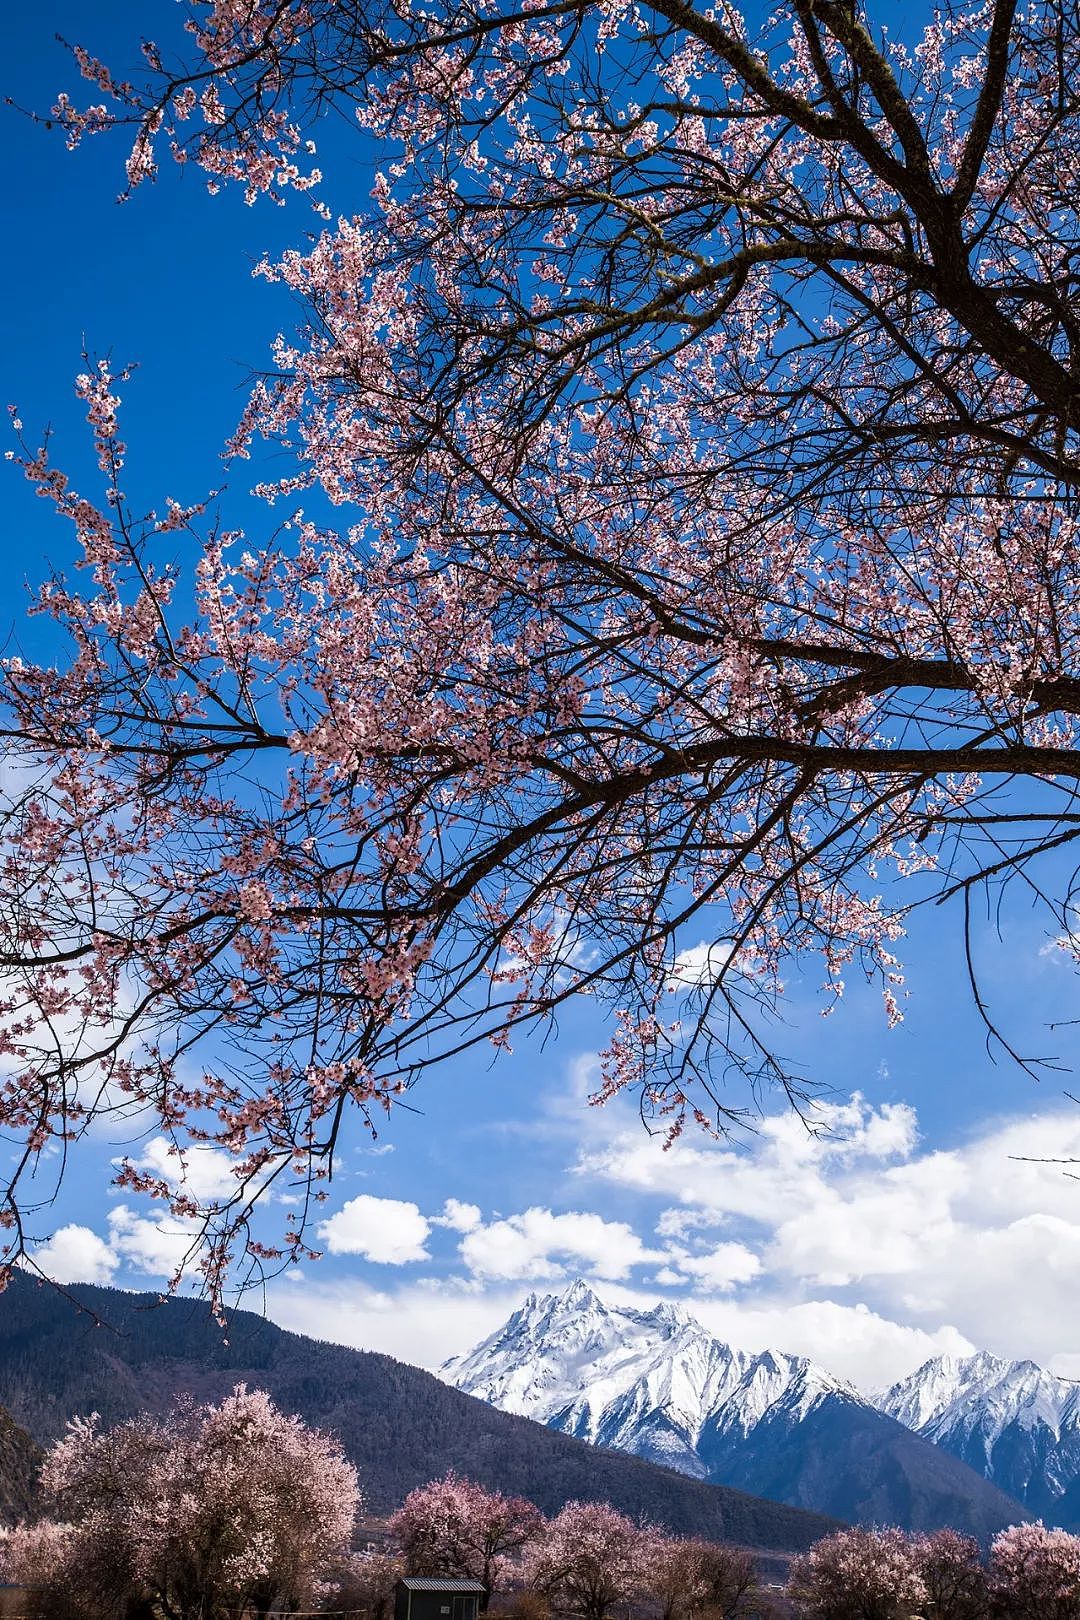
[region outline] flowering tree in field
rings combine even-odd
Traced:
[[[261,1617],[274,1607],[296,1607],[318,1599],[328,1568],[346,1552],[358,1503],[356,1474],[332,1438],[278,1412],[264,1393],[239,1388],[218,1406],[181,1405],[165,1418],[142,1416],[103,1433],[94,1421],[75,1420],[47,1455],[42,1472],[43,1490],[71,1528],[57,1542],[57,1556],[79,1571],[80,1585],[101,1605],[146,1595],[167,1620],[200,1620],[248,1610]]]
[[[687,1540],[681,1540],[658,1533],[646,1541],[643,1547],[643,1583],[648,1593],[659,1605],[662,1620],[677,1620],[704,1605],[706,1594],[695,1544]]]
[[[1039,1522],[1012,1526],[998,1535],[992,1543],[990,1555],[990,1588],[993,1613],[1003,1620],[1071,1620],[1080,1615],[1080,1539],[1062,1530],[1048,1529]]]
[[[605,1503],[571,1502],[546,1526],[542,1537],[531,1546],[525,1562],[526,1583],[550,1598],[553,1607],[584,1620],[603,1620],[611,1605],[628,1600],[641,1588],[647,1587],[651,1534]]]
[[[78,1539],[72,1526],[48,1518],[32,1524],[22,1524],[0,1531],[0,1583],[26,1587],[30,1594],[26,1602],[28,1615],[37,1620],[78,1620],[93,1606],[94,1592],[93,1573],[82,1566],[76,1555]]]
[[[738,1614],[746,1598],[755,1590],[757,1583],[753,1557],[743,1550],[695,1538],[674,1538],[656,1534],[644,1542],[644,1589],[660,1604],[662,1620],[679,1620],[685,1616],[695,1616],[707,1611],[725,1620]]]
[[[159,147],[254,195],[318,190],[307,139],[317,116],[337,106],[386,154],[369,214],[341,219],[261,272],[294,294],[304,314],[253,391],[232,447],[241,457],[264,438],[290,457],[266,495],[291,513],[273,539],[240,537],[176,501],[145,517],[126,501],[116,379],[102,366],[79,379],[103,468],[102,496],[76,491],[36,442],[20,451],[26,474],[74,528],[83,577],[50,579],[39,602],[68,648],[46,664],[6,659],[0,692],[12,753],[2,820],[2,1123],[25,1143],[2,1211],[16,1252],[29,1177],[49,1147],[107,1108],[152,1107],[178,1150],[209,1140],[233,1154],[236,1193],[202,1207],[174,1182],[127,1165],[120,1176],[209,1227],[203,1258],[212,1289],[237,1250],[256,1263],[302,1252],[302,1213],[281,1245],[245,1244],[252,1201],[281,1176],[317,1196],[346,1117],[386,1107],[428,1062],[550,1022],[570,996],[599,997],[613,1020],[599,1098],[633,1087],[667,1129],[737,1120],[749,1098],[727,1079],[797,1088],[768,1045],[767,1020],[792,966],[817,958],[826,1009],[854,971],[879,983],[888,1022],[903,1012],[897,944],[912,904],[954,898],[966,922],[979,889],[1016,884],[1045,907],[1049,932],[1072,948],[1080,700],[1078,15],[1066,0],[986,0],[948,6],[907,43],[891,38],[870,0],[786,0],[756,8],[678,0],[374,0],[194,0],[190,59],[167,65],[151,45],[142,87],[80,51],[96,102],[56,107],[70,139],[129,122],[131,186],[153,173]],[[337,527],[297,510],[312,488],[342,509]]]
[[[949,1528],[914,1538],[912,1548],[914,1563],[927,1594],[921,1610],[926,1620],[985,1620],[988,1610],[987,1573],[982,1560],[978,1542]]]
[[[809,1620],[906,1620],[922,1611],[927,1594],[909,1538],[899,1529],[870,1530],[853,1527],[822,1539],[805,1554],[793,1560],[788,1589],[798,1614]]]
[[[451,1469],[443,1478],[413,1490],[390,1522],[390,1529],[398,1543],[408,1574],[472,1577],[482,1583],[488,1595],[503,1584],[509,1558],[538,1538],[545,1521],[533,1504],[520,1497],[509,1497],[458,1477]]]

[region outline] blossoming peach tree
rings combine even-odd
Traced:
[[[414,1488],[388,1523],[409,1574],[473,1578],[485,1588],[479,1607],[486,1611],[491,1594],[503,1588],[516,1556],[542,1535],[546,1524],[537,1507],[522,1497],[511,1497],[456,1475],[452,1468],[444,1477]]]
[[[94,1417],[74,1419],[46,1454],[40,1479],[45,1502],[58,1517],[15,1529],[0,1545],[0,1564],[6,1577],[42,1589],[47,1600],[80,1613],[121,1613],[142,1600],[168,1620],[201,1620],[208,1615],[294,1611],[329,1594],[335,1564],[346,1559],[360,1498],[356,1472],[333,1437],[279,1412],[265,1392],[239,1386],[217,1405],[181,1400],[164,1417],[145,1414],[105,1431]]]
[[[242,459],[263,439],[285,453],[273,536],[226,532],[198,507],[140,515],[125,496],[118,377],[92,366],[79,382],[98,447],[103,491],[78,492],[33,438],[18,451],[27,475],[74,528],[81,574],[50,578],[39,599],[67,649],[49,664],[6,660],[1,679],[5,727],[0,1114],[25,1147],[3,1195],[10,1253],[20,1249],[30,1171],[104,1110],[149,1109],[177,1148],[210,1142],[234,1155],[236,1192],[210,1205],[127,1164],[120,1176],[206,1226],[200,1261],[213,1289],[234,1258],[258,1264],[305,1253],[303,1208],[276,1246],[249,1235],[253,1205],[282,1178],[318,1197],[346,1118],[388,1107],[427,1064],[552,1023],[571,997],[594,996],[612,1019],[599,1097],[633,1089],[661,1129],[731,1124],[762,1082],[799,1094],[767,1036],[791,968],[817,958],[826,1007],[853,971],[877,981],[891,1022],[905,995],[896,946],[911,905],[952,898],[966,917],[980,888],[1017,884],[1046,906],[1053,935],[1071,936],[1077,774],[1080,427],[1080,18],[1063,0],[948,5],[902,44],[869,4],[810,0],[748,6],[665,0],[216,0],[191,5],[188,58],[171,62],[149,45],[144,82],[124,82],[80,51],[94,105],[63,97],[55,111],[71,139],[128,125],[132,187],[170,155],[251,196],[320,195],[309,134],[332,106],[382,155],[371,204],[260,270],[296,295],[301,322],[254,385],[231,451]]]

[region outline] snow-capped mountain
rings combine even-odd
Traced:
[[[720,1342],[682,1307],[664,1303],[647,1312],[607,1305],[579,1280],[560,1294],[530,1295],[502,1327],[468,1353],[445,1363],[440,1376],[468,1394],[599,1445],[630,1452],[687,1474],[849,1519],[902,1522],[915,1529],[948,1523],[967,1526],[982,1535],[1023,1515],[1017,1504],[957,1461],[885,1416],[847,1384],[805,1358],[772,1351],[750,1354]]]
[[[982,1352],[968,1357],[936,1357],[880,1396],[879,1408],[965,1462],[1025,1503],[1033,1513],[1069,1528],[1080,1528],[1080,1383],[1055,1376],[1030,1361],[1011,1361]]]
[[[723,1344],[681,1307],[664,1303],[647,1312],[607,1307],[587,1285],[578,1280],[561,1295],[530,1295],[501,1329],[464,1356],[446,1362],[440,1376],[469,1394],[597,1444],[630,1451],[702,1479],[710,1474],[709,1456],[728,1433],[744,1437],[766,1418],[795,1425],[828,1395],[859,1403],[857,1391],[803,1358],[769,1353],[750,1355]]]

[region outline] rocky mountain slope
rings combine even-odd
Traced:
[[[549,1513],[573,1498],[607,1500],[634,1517],[643,1516],[677,1531],[785,1551],[801,1550],[836,1526],[831,1520],[738,1491],[716,1487],[618,1452],[600,1450],[522,1417],[511,1416],[451,1388],[432,1375],[392,1359],[288,1333],[251,1312],[233,1312],[226,1337],[200,1302],[76,1285],[63,1295],[22,1275],[14,1277],[0,1304],[0,1400],[42,1445],[60,1434],[71,1414],[98,1411],[107,1425],[144,1410],[163,1411],[180,1392],[217,1400],[238,1382],[267,1389],[281,1408],[336,1432],[359,1471],[369,1513],[384,1513],[397,1506],[412,1487],[453,1468],[485,1485],[528,1497]]]
[[[449,1383],[498,1407],[591,1442],[664,1463],[698,1479],[740,1488],[847,1519],[899,1523],[916,1530],[950,1523],[984,1537],[1026,1515],[1017,1503],[965,1465],[883,1413],[847,1385],[804,1358],[773,1352],[749,1355],[718,1341],[685,1310],[665,1303],[648,1312],[611,1308],[578,1281],[559,1295],[531,1295],[496,1333],[440,1370]]]
[[[966,1357],[936,1357],[880,1396],[879,1407],[912,1430],[960,1459],[1024,1503],[1034,1515],[1072,1530],[1080,1529],[1080,1383],[1055,1376],[1030,1361],[1012,1361],[981,1353]]]

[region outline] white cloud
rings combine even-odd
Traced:
[[[363,1194],[350,1200],[337,1212],[319,1225],[318,1234],[331,1254],[360,1256],[374,1263],[397,1265],[423,1261],[429,1257],[425,1244],[432,1226],[415,1203]]]
[[[788,1215],[796,1219],[806,1207],[808,1190],[826,1187],[827,1179],[852,1162],[869,1159],[877,1163],[912,1152],[917,1137],[914,1111],[903,1104],[888,1104],[875,1111],[858,1093],[847,1104],[819,1104],[806,1121],[791,1112],[762,1119],[755,1137],[744,1143],[711,1143],[707,1138],[688,1134],[665,1152],[661,1141],[632,1126],[578,1159],[577,1172],[644,1192],[669,1197],[692,1212],[697,1225],[708,1215],[715,1222],[738,1218],[771,1226]],[[678,1217],[665,1212],[667,1231],[674,1235]]]
[[[703,942],[684,950],[675,956],[667,986],[668,991],[677,991],[704,987],[714,983],[731,958],[731,942]]]
[[[442,1214],[432,1219],[432,1226],[445,1227],[464,1234],[474,1230],[482,1224],[482,1211],[477,1205],[461,1201],[455,1198],[448,1198],[444,1204]]]
[[[33,1253],[33,1260],[45,1275],[58,1284],[83,1283],[109,1284],[119,1264],[118,1257],[99,1235],[86,1226],[70,1223],[60,1228],[44,1243],[37,1246]]]
[[[1080,1317],[1067,1309],[1080,1261],[1080,1189],[1050,1158],[1080,1160],[1080,1108],[987,1124],[976,1139],[947,1151],[921,1147],[914,1110],[901,1104],[873,1108],[857,1096],[848,1104],[819,1109],[816,1134],[790,1114],[765,1120],[758,1137],[748,1148],[685,1139],[664,1153],[637,1131],[623,1132],[602,1149],[581,1156],[579,1172],[627,1188],[674,1201],[657,1222],[661,1237],[684,1242],[704,1281],[706,1245],[697,1235],[711,1224],[758,1256],[763,1268],[734,1309],[749,1318],[767,1295],[778,1347],[792,1349],[799,1311],[819,1313],[804,1346],[838,1371],[842,1360],[865,1384],[885,1332],[892,1365],[952,1339],[1045,1363],[1080,1354]],[[863,1317],[854,1344],[831,1347],[830,1330],[846,1319],[834,1314],[861,1305],[887,1327],[869,1334]],[[673,1254],[662,1280],[691,1272],[691,1263]]]
[[[477,1227],[466,1234],[459,1249],[468,1270],[478,1277],[497,1279],[556,1277],[566,1275],[566,1268],[587,1270],[599,1278],[615,1279],[625,1277],[633,1266],[662,1257],[647,1248],[625,1222],[611,1222],[594,1213],[576,1211],[559,1214],[538,1206],[518,1214]]]
[[[111,1251],[137,1271],[169,1281],[188,1256],[199,1234],[198,1223],[167,1214],[157,1218],[140,1215],[125,1203],[109,1211],[108,1224]]]
[[[741,1242],[722,1242],[700,1253],[689,1253],[672,1250],[669,1256],[667,1271],[672,1271],[679,1280],[688,1281],[710,1293],[731,1291],[736,1285],[746,1283],[760,1275],[762,1267],[759,1257]]]
[[[376,1350],[412,1364],[436,1369],[447,1359],[468,1349],[494,1331],[521,1302],[521,1289],[515,1286],[494,1289],[458,1279],[425,1279],[408,1282],[397,1288],[375,1289],[353,1277],[332,1279],[306,1270],[301,1280],[286,1287],[283,1279],[269,1288],[266,1301],[268,1315],[282,1327],[357,1348]]]
[[[680,1208],[664,1210],[659,1217],[656,1227],[657,1234],[662,1237],[683,1240],[691,1233],[706,1228],[715,1227],[721,1218],[709,1211]]]

